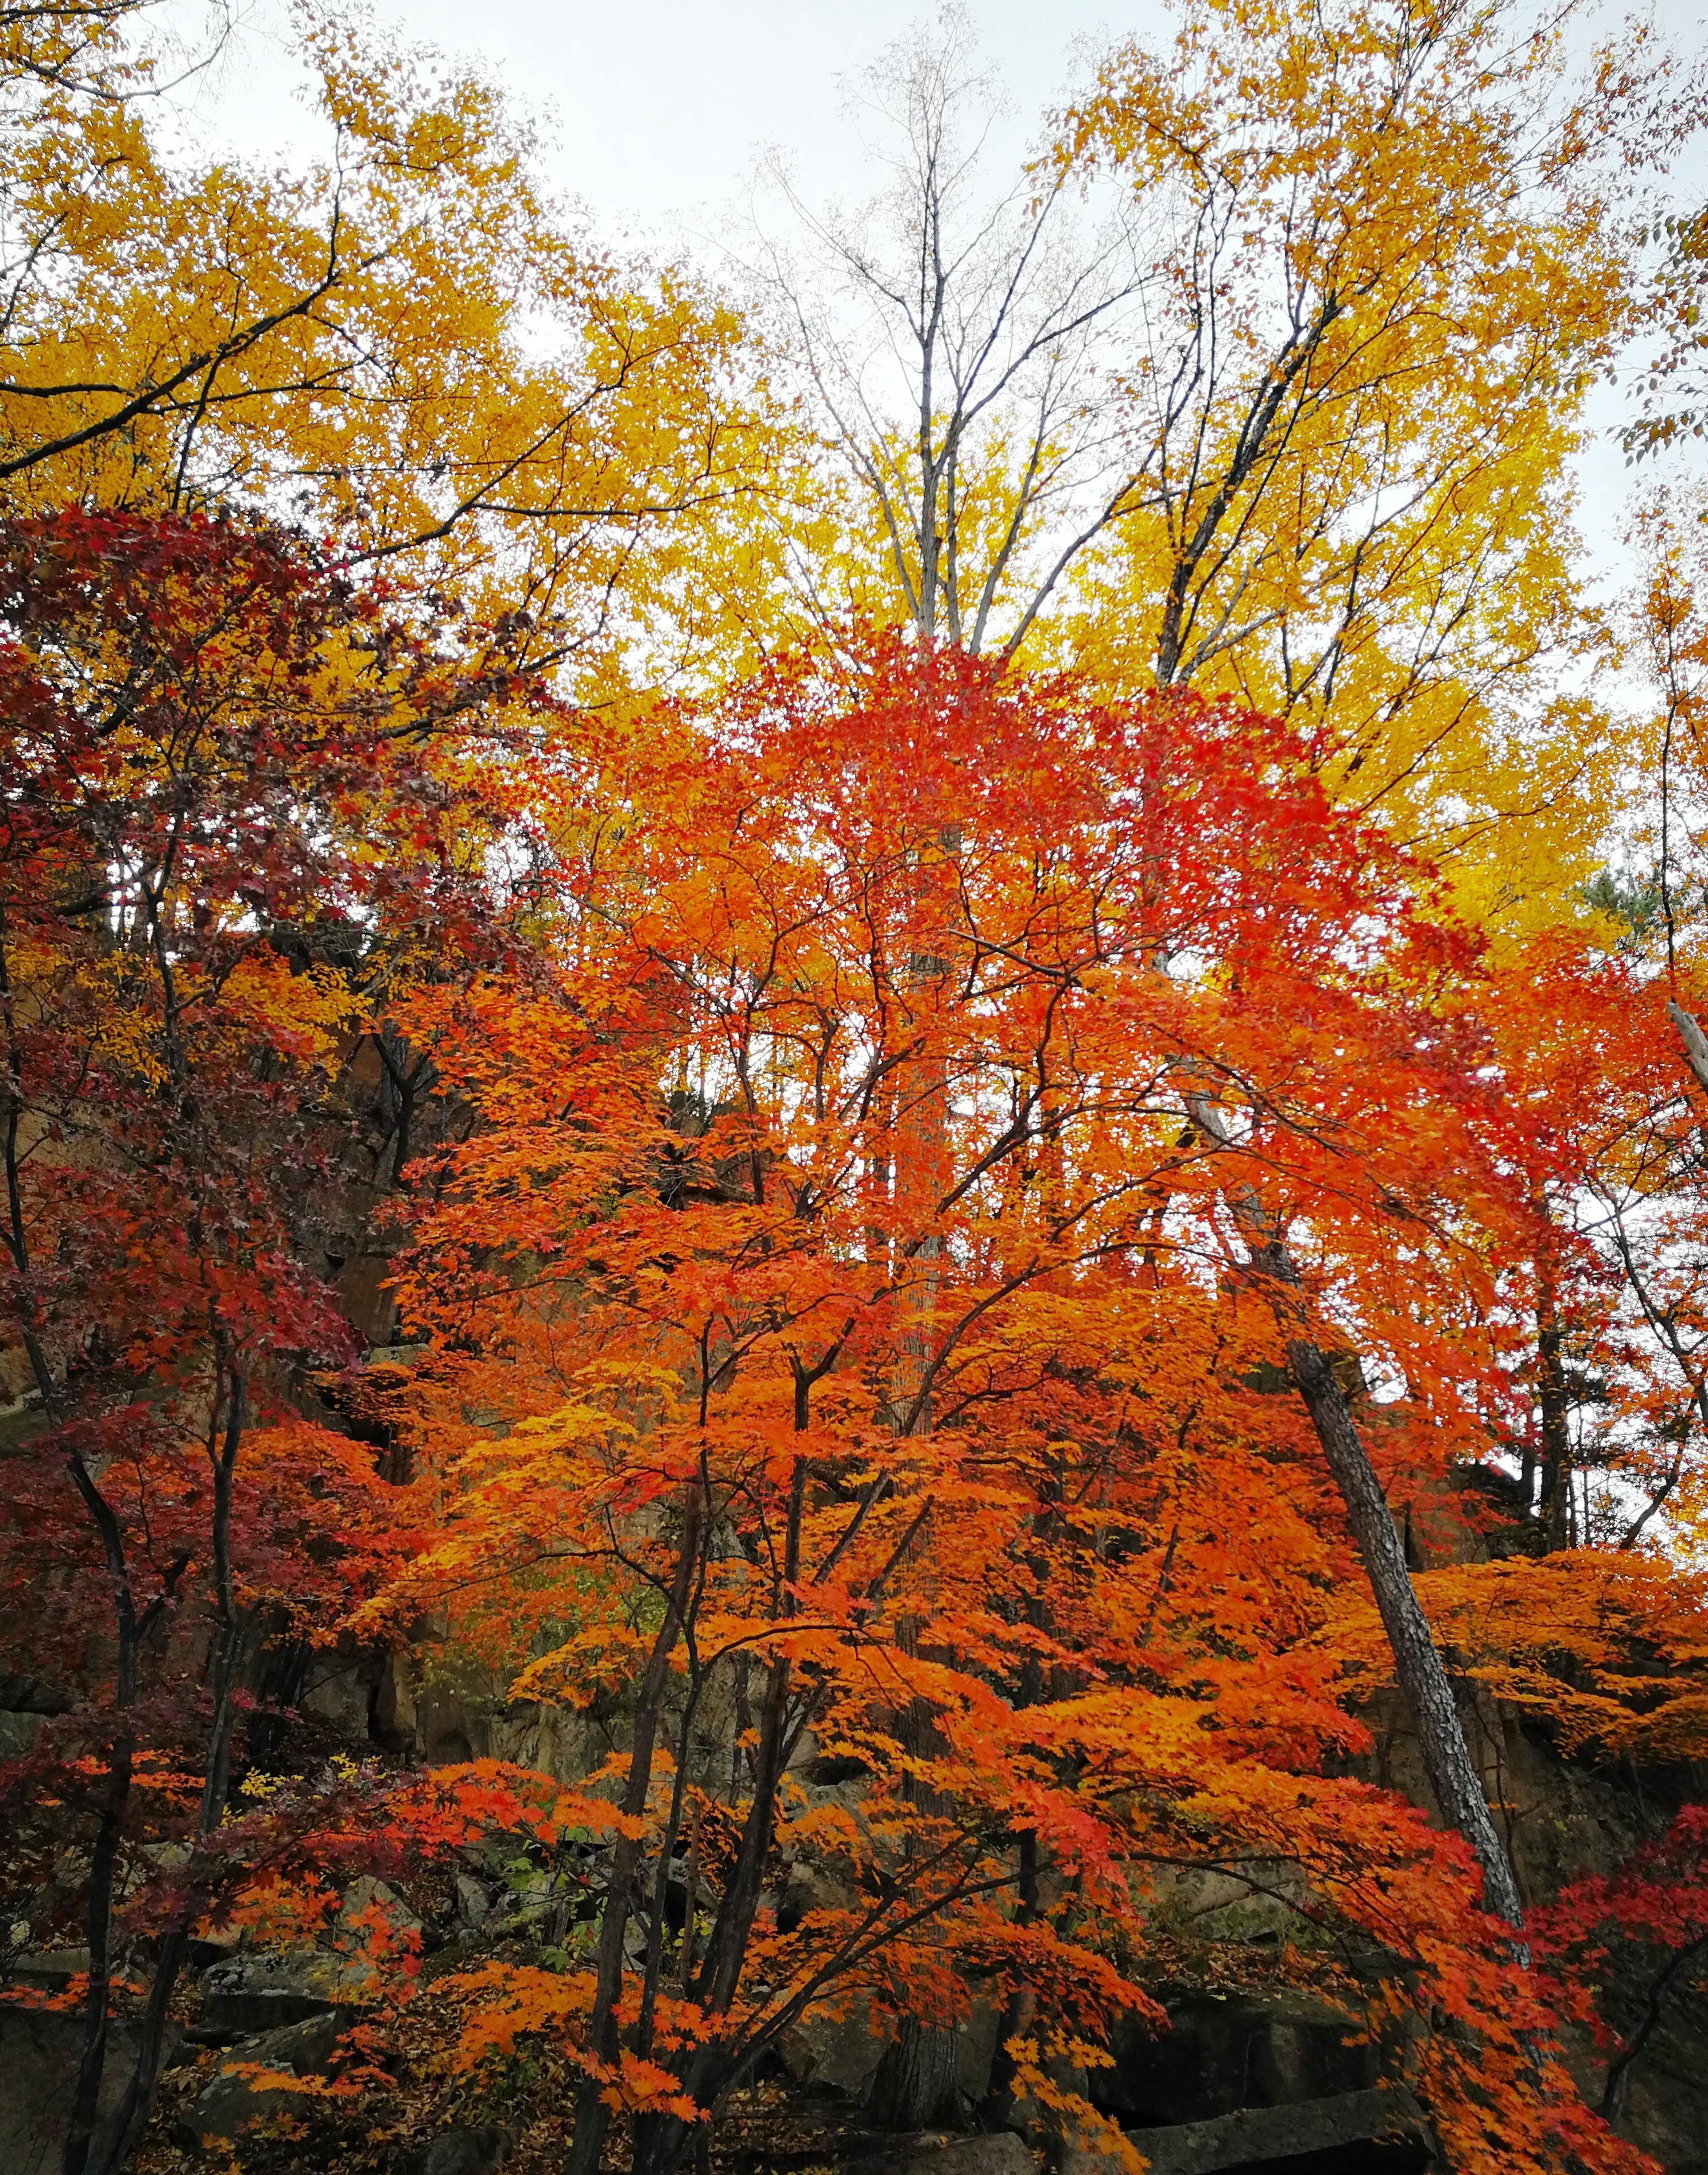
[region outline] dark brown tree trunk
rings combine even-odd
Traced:
[[[764,1871],[774,1836],[778,1791],[793,1743],[789,1710],[791,1670],[787,1658],[777,1657],[768,1666],[754,1762],[753,1793],[730,1874],[689,1992],[708,2015],[708,2037],[686,2058],[680,2073],[682,2093],[701,2107],[713,2108],[737,2072],[738,2055],[718,2037],[718,2026],[735,1999],[762,1890]],[[632,2175],[664,2175],[679,2167],[696,2137],[689,2124],[673,2113],[637,2118],[633,2129]],[[572,2165],[568,2175],[581,2175]]]
[[[896,2037],[886,2049],[875,2077],[869,2108],[870,2118],[876,2128],[897,2132],[914,2132],[958,2121],[957,2035],[954,2031],[922,2024],[912,2017],[903,2017]]]
[[[981,2125],[988,2129],[1006,2129],[1014,2122],[1017,2106],[1014,2086],[1016,2064],[1007,2050],[1009,2041],[1024,2037],[1036,2019],[1038,2003],[1034,1988],[1023,1982],[1017,1985],[1006,2003],[999,2025],[989,2085],[979,2110]],[[1028,1926],[1038,1917],[1039,1907],[1039,1852],[1035,1835],[1023,1832],[1017,1839],[1017,1907],[1014,1923],[1018,1926]]]
[[[190,1920],[187,1916],[166,1932],[158,1950],[130,2075],[111,2114],[97,2123],[96,2113],[106,2064],[114,1903],[113,1853],[121,1834],[131,1787],[133,1749],[127,1736],[115,1750],[110,1772],[109,1799],[92,1867],[89,1912],[91,1963],[84,2056],[62,2163],[64,2175],[118,2175],[136,2153],[153,2107],[164,2046],[167,2011],[187,1951]],[[233,1478],[247,1418],[247,1390],[241,1368],[221,1342],[219,1347],[223,1397],[217,1389],[207,1439],[213,1481],[212,1565],[217,1623],[213,1650],[213,1707],[198,1823],[198,1852],[224,1816],[246,1634],[236,1602],[230,1543]],[[144,1637],[188,1562],[182,1558],[170,1570],[161,1595],[133,1621],[127,1583],[121,1609],[121,1700],[127,1707],[135,1696],[136,1662]],[[120,1545],[115,1526],[110,1547]]]
[[[89,2162],[107,2053],[112,1960],[111,1950],[116,1862],[130,1794],[134,1750],[126,1717],[125,1729],[109,1753],[106,1801],[91,1858],[85,1925],[90,1959],[85,1998],[84,2041],[62,2158],[62,2175],[82,2175]]]
[[[638,1691],[630,1762],[621,1809],[627,1820],[637,1823],[646,1807],[670,1658],[680,1634],[700,1549],[703,1508],[697,1488],[690,1492],[670,1595]],[[615,2064],[619,2053],[617,2007],[622,1982],[626,1939],[634,1885],[641,1861],[642,1841],[626,1834],[616,1840],[605,1890],[588,2036],[590,2053],[603,2064]],[[578,2094],[567,2175],[596,2175],[610,2119],[599,2083],[590,2077]]]
[[[1537,1393],[1541,1411],[1542,1451],[1542,1491],[1540,1517],[1546,1550],[1553,1553],[1568,1546],[1568,1508],[1572,1474],[1568,1396],[1563,1357],[1563,1331],[1558,1317],[1556,1293],[1546,1265],[1538,1263]]]
[[[165,1935],[156,1959],[149,1996],[141,2023],[136,2054],[129,2079],[115,2109],[100,2125],[86,2154],[85,2175],[117,2175],[128,2166],[141,2143],[153,2107],[165,2044],[166,2013],[180,1974],[187,1947],[187,1934],[178,1927]]]
[[[878,2067],[869,2100],[868,2113],[877,2127],[901,2132],[917,2130],[957,2116],[957,2034],[904,2015]],[[901,1424],[911,1436],[929,1435],[932,1424],[929,1362],[934,1332],[932,1320],[940,1275],[941,1239],[930,1229],[919,1237],[914,1254],[920,1272],[914,1322],[901,1340],[909,1380]],[[930,1172],[941,1147],[946,1125],[947,1081],[941,1060],[933,1059],[919,1104],[915,1151],[922,1171]],[[929,1703],[914,1699],[897,1718],[897,1733],[905,1748],[916,1756],[929,1756],[937,1740]],[[909,978],[922,990],[946,976],[949,963],[938,956],[920,953],[909,959]],[[903,1785],[907,1800],[928,1814],[947,1814],[947,1801],[910,1779]],[[917,1654],[918,1625],[906,1618],[897,1625],[897,1645],[904,1653]],[[943,831],[940,842],[948,857],[959,856],[961,827],[953,823]]]
[[[869,2117],[877,2128],[900,2132],[914,2131],[957,2120],[957,2033],[905,2015],[900,2020],[896,2037],[886,2049],[874,2079],[868,2106]],[[917,1758],[930,1757],[938,1741],[930,1703],[915,1698],[897,1717],[897,1733],[906,1750]],[[927,1816],[946,1816],[952,1809],[946,1798],[909,1778],[903,1787],[908,1801]],[[918,1652],[918,1626],[911,1619],[897,1624],[897,1646],[909,1656]]]

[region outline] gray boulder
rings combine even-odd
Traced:
[[[70,1978],[89,1971],[90,1954],[87,1945],[24,1952],[17,1956],[12,1966],[12,1977],[20,1984],[52,1993],[63,1993]]]
[[[330,2069],[344,2020],[334,2014],[316,2017],[246,2041],[220,2057],[217,2072],[175,2127],[176,2141],[194,2151],[214,2151],[225,2147],[262,2123],[302,2118],[311,2102],[284,2085],[269,2085],[245,2071],[254,2068],[304,2079],[324,2075]]]
[[[265,2033],[347,2010],[371,1991],[372,1973],[361,1960],[320,1951],[306,1950],[279,1952],[244,1952],[209,1966],[202,1977],[202,2022],[209,2030],[248,2035]]]
[[[388,1884],[372,1876],[363,1876],[352,1882],[344,1891],[331,1928],[333,1944],[344,1948],[361,1944],[365,1937],[361,1929],[376,1912],[387,1922],[394,1937],[421,1932],[421,1922]]]
[[[1421,2175],[1434,2164],[1433,2143],[1424,2118],[1408,2092],[1369,2089],[1277,2107],[1244,2109],[1207,2120],[1128,2132],[1131,2141],[1150,2164],[1151,2175],[1217,2175],[1354,2147],[1369,2148],[1358,2164],[1393,2175]]]
[[[826,2011],[811,2012],[783,2037],[778,2049],[784,2069],[791,2080],[811,2093],[865,2101],[887,2044],[882,2031],[875,2029],[870,2001],[859,1996],[850,2004],[846,2015]],[[988,2091],[1000,2026],[1000,2015],[989,2003],[976,1999],[956,2036],[957,2088],[968,2102],[977,2104]]]
[[[1276,2107],[1367,2090],[1377,2082],[1376,2055],[1367,2044],[1348,2043],[1349,2020],[1331,2008],[1299,1997],[1241,1998],[1185,1993],[1168,1998],[1169,2028],[1152,2034],[1136,2019],[1118,2025],[1110,2042],[1111,2067],[1091,2071],[1087,2082],[1092,2101],[1127,2129],[1147,2129],[1205,2121],[1255,2106]]]
[[[0,2168],[7,2175],[57,2175],[82,2049],[84,2025],[81,2015],[0,2004]],[[137,2053],[136,2028],[121,2018],[110,2026],[107,2058],[98,2112],[103,2117],[111,2113],[133,2072]],[[170,2067],[177,2055],[178,2034],[169,2031],[163,2066]]]
[[[958,2136],[945,2133],[924,2133],[900,2135],[887,2140],[881,2151],[850,2163],[844,2175],[1038,2175],[1038,2161],[1034,2153],[1016,2133],[1004,2131],[979,2135]]]
[[[416,2175],[493,2175],[507,2157],[512,2141],[508,2133],[499,2128],[464,2128],[449,2130],[433,2140],[415,2164]]]
[[[483,1925],[492,1907],[491,1893],[483,1884],[469,1874],[459,1873],[454,1878],[456,1917],[459,1923],[472,1930],[477,1930]]]
[[[383,1965],[377,1966],[369,1955],[374,1914],[385,1920],[394,1941],[420,1932],[420,1923],[386,1883],[364,1875],[348,1887],[321,1946],[280,1950],[243,1950],[209,1966],[202,1977],[203,2022],[210,2030],[249,2034],[270,2031],[350,2008],[378,1995]]]
[[[783,2037],[778,2050],[784,2069],[793,2082],[816,2094],[832,2094],[849,2100],[864,2098],[884,2050],[884,2039],[873,2030],[869,2001],[859,1996],[846,2016],[816,2011],[795,2024]]]

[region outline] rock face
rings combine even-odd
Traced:
[[[268,2031],[355,2006],[377,1990],[376,1971],[368,1956],[369,1930],[376,1917],[382,1920],[393,1943],[420,1933],[420,1924],[385,1883],[366,1876],[350,1884],[322,1948],[268,1951],[242,1951],[212,1964],[202,1976],[202,2021],[210,2030],[247,2034]]]
[[[1616,1777],[1583,1763],[1563,1759],[1543,1733],[1481,1692],[1461,1701],[1461,1720],[1489,1802],[1499,1805],[1504,1835],[1526,1905],[1548,1899],[1571,1880],[1613,1871],[1645,1837],[1648,1826],[1642,1802],[1629,1786],[1628,1773]],[[1359,1768],[1368,1780],[1402,1793],[1437,1821],[1440,1817],[1410,1723],[1397,1697],[1390,1692],[1362,1711],[1375,1743]]]
[[[1348,2028],[1342,2017],[1316,2004],[1280,1998],[1267,2001],[1182,1994],[1167,2001],[1173,2029],[1154,2036],[1131,2024],[1119,2031],[1112,2045],[1113,2067],[1091,2072],[1087,2084],[1092,2102],[1129,2130],[1161,2130],[1167,2125],[1199,2123],[1250,2109],[1268,2109],[1365,2091],[1376,2082],[1375,2053],[1367,2046],[1343,2044]]]
[[[811,2093],[865,2102],[887,2042],[873,2023],[870,2004],[862,1999],[853,2002],[846,2016],[811,2015],[783,2037],[778,2051],[784,2070],[794,2083]],[[977,2105],[988,2091],[1000,2029],[999,2015],[987,2003],[974,2000],[970,2015],[957,2034],[957,2090],[968,2106]]]
[[[210,2030],[247,2036],[273,2031],[345,2010],[361,1997],[372,1976],[366,1964],[333,1954],[307,1950],[241,1954],[211,1966],[203,1976],[201,2020]]]
[[[19,1984],[55,1994],[63,1993],[70,1979],[89,1970],[90,1958],[87,1946],[69,1946],[60,1949],[34,1950],[19,1955],[12,1965],[11,1977]]]
[[[64,2131],[82,2047],[83,2019],[73,2015],[0,2004],[0,2168],[7,2175],[57,2175]],[[111,2027],[107,2066],[100,2106],[101,2114],[110,2113],[132,2071],[136,2053],[134,2032],[130,2024],[121,2021]]]
[[[508,2156],[512,2140],[507,2132],[496,2128],[460,2128],[446,2132],[432,2142],[415,2162],[415,2175],[494,2175]]]
[[[306,2079],[326,2075],[332,2064],[344,2020],[335,2014],[317,2017],[244,2042],[221,2058],[217,2075],[203,2090],[176,2128],[177,2141],[192,2150],[213,2153],[263,2123],[301,2118],[307,2105],[305,2096],[283,2084],[268,2084],[253,2070]]]
[[[455,1912],[458,1922],[470,1930],[477,1930],[483,1925],[492,1908],[493,1900],[491,1891],[469,1874],[458,1873],[454,1879]]]

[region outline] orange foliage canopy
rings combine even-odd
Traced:
[[[468,1110],[399,1288],[407,1318],[435,1333],[412,1397],[442,1529],[389,1597],[399,1620],[431,1603],[523,1698],[637,1702],[605,1785],[624,1819],[587,1973],[555,1986],[493,1982],[471,2045],[568,2025],[587,2079],[572,2165],[590,2167],[610,2108],[633,2111],[637,2167],[665,2171],[729,2091],[805,2012],[859,1998],[930,2029],[962,2019],[972,1988],[1004,2019],[999,2089],[1060,2124],[1098,2121],[1061,2080],[1160,1980],[1228,1970],[1211,1893],[1276,1912],[1275,1977],[1318,1989],[1398,2051],[1421,2012],[1455,2020],[1405,2058],[1459,2167],[1510,2170],[1623,2161],[1550,2058],[1540,1997],[1474,1904],[1468,1853],[1394,1799],[1334,1771],[1367,1740],[1342,1701],[1358,1649],[1338,1595],[1354,1568],[1318,1455],[1284,1386],[1276,1320],[1225,1204],[1250,1187],[1288,1232],[1323,1345],[1358,1349],[1381,1389],[1380,1455],[1391,1471],[1439,1474],[1518,1405],[1490,1261],[1534,1248],[1537,1209],[1512,1156],[1496,1045],[1466,995],[1494,985],[1420,867],[1321,799],[1297,735],[1236,707],[1179,697],[1114,705],[897,640],[854,641],[842,666],[794,664],[560,773],[537,847],[556,867],[556,982],[528,992],[497,978],[418,995],[410,1022]],[[1185,1099],[1217,1100],[1228,1142],[1206,1147]]]

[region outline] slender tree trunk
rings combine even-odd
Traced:
[[[84,2042],[62,2153],[62,2175],[84,2175],[89,2167],[108,2046],[111,1949],[117,1858],[133,1787],[135,1752],[131,1711],[136,1703],[138,1652],[154,1610],[137,1611],[120,1521],[80,1455],[73,1451],[67,1458],[68,1469],[101,1543],[114,1604],[117,1728],[108,1760],[106,1789],[92,1853],[86,1907],[86,1928],[90,1961],[85,2002]],[[42,1357],[35,1359],[39,1382],[50,1413],[59,1413],[57,1390]]]
[[[1568,1510],[1572,1474],[1569,1402],[1563,1356],[1564,1332],[1559,1319],[1556,1292],[1550,1266],[1538,1261],[1537,1328],[1537,1386],[1542,1430],[1542,1490],[1540,1516],[1547,1551],[1554,1553],[1568,1546]]]
[[[900,2132],[915,2131],[957,2118],[958,2034],[903,2015],[876,2072],[868,2106],[869,2117],[877,2128]],[[906,1749],[915,1757],[929,1757],[938,1740],[930,1703],[914,1698],[897,1719],[898,1733]],[[903,1786],[907,1800],[927,1816],[946,1814],[952,1809],[946,1798],[909,1778]],[[917,1624],[909,1619],[897,1624],[897,1646],[909,1656],[918,1653]]]
[[[1522,1926],[1523,1909],[1516,1881],[1475,1769],[1448,1679],[1412,1583],[1388,1504],[1328,1360],[1315,1342],[1295,1337],[1287,1346],[1289,1368],[1344,1503],[1393,1655],[1396,1680],[1407,1707],[1432,1788],[1443,1816],[1469,1842],[1483,1873],[1484,1907],[1516,1928]],[[1272,1258],[1266,1265],[1272,1276],[1280,1273]]]
[[[62,2156],[62,2175],[84,2175],[89,2161],[109,2041],[111,1950],[117,1856],[129,1799],[134,1752],[127,1715],[109,1755],[106,1795],[89,1869],[86,1920],[89,1958],[82,2050]]]
[[[1542,1486],[1539,1515],[1546,1549],[1550,1553],[1564,1550],[1570,1543],[1568,1511],[1572,1474],[1563,1370],[1560,1362],[1559,1330],[1543,1331],[1537,1342],[1544,1451],[1541,1468]]]
[[[697,1808],[691,1825],[680,1965],[683,1997],[697,2000],[707,2019],[706,2037],[683,2059],[679,2073],[682,2093],[709,2116],[740,2070],[741,2053],[718,2037],[719,2020],[727,2015],[739,1989],[774,1835],[781,1780],[811,1711],[811,1697],[789,1717],[793,1672],[788,1657],[778,1655],[768,1665],[752,1773],[752,1794],[731,1872],[697,1969],[692,1961],[694,1912],[699,1881],[700,1822]],[[702,2169],[708,2158],[707,2122],[692,2126],[675,2113],[644,2116],[634,2123],[634,2175],[670,2175],[692,2146]],[[772,1582],[771,1608],[773,1619],[795,1616],[808,1475],[806,1458],[797,1456],[793,1464],[780,1566]],[[811,1389],[832,1368],[842,1342],[838,1337],[812,1368],[795,1361],[794,1417],[796,1431],[805,1432],[810,1425]]]
[[[904,2015],[877,2068],[868,2106],[870,2118],[880,2128],[906,2133],[955,2118],[958,2042],[956,2033]],[[930,1393],[920,1389],[930,1357],[932,1324],[940,1280],[941,1239],[936,1232],[926,1232],[915,1250],[921,1272],[915,1321],[903,1338],[903,1364],[910,1378],[903,1399],[909,1435],[924,1437],[931,1432],[932,1413]],[[946,1081],[935,1066],[918,1125],[918,1158],[925,1174],[934,1174],[946,1130]],[[916,1757],[929,1756],[937,1738],[928,1703],[914,1699],[897,1719],[903,1747]],[[944,1814],[951,1809],[944,1798],[909,1778],[903,1786],[907,1800],[926,1814]],[[906,1619],[897,1625],[897,1643],[903,1652],[917,1653],[917,1624]],[[921,983],[946,971],[944,961],[927,957],[911,963]],[[958,834],[945,833],[950,851],[958,851]]]
[[[1035,1989],[1024,1981],[1016,1986],[1005,2006],[998,2029],[989,2086],[979,2113],[987,2128],[1009,2127],[1017,2106],[1014,2089],[1015,2062],[1006,2050],[1009,2041],[1024,2037],[1033,2026],[1038,2008]],[[1022,1927],[1032,1924],[1039,1914],[1039,1852],[1036,1836],[1027,1831],[1017,1838],[1018,1887],[1015,1924]]]
[[[646,1806],[670,1657],[675,1646],[698,1559],[704,1509],[697,1487],[690,1494],[672,1587],[639,1689],[630,1762],[621,1809],[628,1821],[638,1822]],[[602,1916],[588,2038],[590,2054],[602,2064],[613,2064],[620,2055],[617,2006],[622,1982],[626,1938],[643,1846],[639,1837],[626,1834],[616,1837]],[[596,2175],[610,2118],[599,2080],[589,2077],[579,2089],[567,2175]]]
[[[1483,1907],[1516,1929],[1522,1929],[1523,1909],[1516,1879],[1482,1787],[1448,1679],[1411,1579],[1389,1505],[1328,1359],[1315,1342],[1297,1332],[1304,1326],[1297,1267],[1263,1206],[1248,1186],[1224,1196],[1250,1250],[1253,1266],[1267,1279],[1277,1320],[1294,1331],[1285,1344],[1289,1369],[1342,1500],[1391,1647],[1396,1675],[1440,1813],[1471,1847],[1482,1872]],[[1196,1087],[1188,1087],[1187,1103],[1192,1120],[1208,1143],[1227,1147],[1230,1138],[1214,1102]]]
[[[189,1917],[169,1929],[159,1947],[130,2074],[113,2111],[97,2125],[96,2114],[107,2048],[111,1972],[110,1942],[114,1904],[113,1859],[130,1792],[134,1750],[127,1736],[116,1752],[110,1772],[109,1797],[92,1867],[89,1916],[91,1965],[84,2051],[62,2164],[65,2175],[118,2175],[136,2151],[152,2110],[164,2047],[167,2011],[188,1949]],[[213,1483],[212,1559],[216,1616],[211,1683],[213,1706],[198,1829],[201,1840],[213,1833],[224,1814],[246,1630],[236,1601],[230,1535],[233,1478],[247,1417],[247,1391],[241,1365],[217,1337],[224,1397],[216,1394],[207,1439]],[[120,1673],[127,1705],[135,1695],[136,1657],[158,1603],[124,1633],[129,1659]]]
[[[1693,1940],[1673,1954],[1651,1983],[1646,1999],[1643,2015],[1619,2053],[1610,2061],[1604,2084],[1601,2110],[1604,2118],[1613,2123],[1624,2116],[1631,2069],[1643,2052],[1660,2020],[1667,1992],[1680,1974],[1708,1944],[1708,1936]]]
[[[680,2071],[681,2091],[695,2105],[710,2112],[727,2089],[735,2066],[729,2047],[718,2037],[718,2020],[729,2010],[739,1987],[774,1831],[777,1798],[789,1743],[788,1714],[790,1669],[787,1658],[778,1657],[769,1665],[759,1728],[751,1800],[737,1850],[737,1856],[690,1992],[707,2016],[707,2037],[687,2057]],[[675,2114],[644,2117],[635,2124],[634,2175],[665,2175],[680,2164],[694,2137],[691,2125]]]
[[[100,2128],[89,2147],[84,2175],[117,2175],[129,2164],[141,2142],[154,2103],[164,2049],[166,2014],[187,1950],[187,1933],[182,1927],[173,1928],[163,1939],[139,2031],[137,2051],[129,2079],[116,2107]]]

